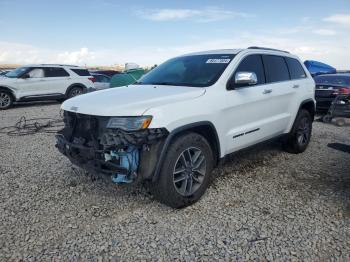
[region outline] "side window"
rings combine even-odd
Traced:
[[[299,79],[306,78],[306,74],[302,66],[298,60],[293,58],[285,57],[289,70],[291,78],[292,79]]]
[[[45,77],[44,70],[41,68],[33,68],[32,70],[28,72],[29,77],[32,78],[41,78]]]
[[[105,76],[101,77],[103,78],[103,81],[102,82],[106,83],[110,83],[110,78],[109,78]]]
[[[57,67],[49,67],[45,68],[45,77],[65,77],[69,76],[68,72],[65,69]]]
[[[90,74],[88,70],[84,69],[77,69],[71,68],[71,70],[75,73],[80,76],[90,76]]]
[[[93,75],[94,78],[96,82],[102,82],[101,76],[99,75]]]
[[[290,80],[290,77],[287,65],[284,58],[280,56],[270,55],[263,55],[263,61],[265,69],[266,78],[266,82],[269,83]]]
[[[249,55],[242,60],[238,66],[233,76],[234,79],[235,74],[239,72],[253,72],[257,75],[258,83],[256,84],[264,84],[265,82],[265,76],[264,69],[262,61],[261,55]]]

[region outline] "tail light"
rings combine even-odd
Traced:
[[[346,94],[350,94],[350,88],[346,87],[342,87],[336,90],[332,93],[333,95]]]
[[[93,77],[89,77],[88,79],[92,82],[95,83],[96,81],[97,80]]]

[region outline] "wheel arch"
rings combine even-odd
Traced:
[[[298,111],[302,109],[303,109],[307,110],[310,114],[312,118],[313,121],[315,116],[316,110],[316,105],[313,99],[306,99],[308,100],[304,100],[301,104]]]
[[[9,92],[12,96],[15,101],[16,99],[16,98],[15,94],[13,90],[5,86],[0,86],[0,90]]]
[[[72,88],[77,87],[79,87],[83,89],[83,91],[87,91],[87,87],[83,84],[79,83],[76,83],[72,84],[68,87],[66,91],[65,96],[68,97],[68,95]]]
[[[189,132],[193,132],[203,136],[208,142],[212,150],[214,157],[214,166],[218,165],[220,158],[220,144],[219,137],[217,131],[215,127],[212,122],[206,121],[201,121],[182,126],[177,128],[170,132],[168,136],[165,141],[159,156],[158,160],[152,180],[155,181],[158,177],[160,173],[161,166],[164,160],[171,142],[177,137]]]

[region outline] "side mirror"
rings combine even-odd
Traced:
[[[31,77],[30,76],[29,74],[24,74],[21,78],[23,79],[27,79]]]
[[[246,86],[255,85],[258,83],[257,76],[254,72],[237,72],[235,75],[235,85],[240,86]]]

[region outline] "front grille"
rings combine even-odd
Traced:
[[[65,132],[65,136],[68,141],[72,142],[76,141],[80,141],[81,144],[86,145],[93,141],[93,140],[97,141],[100,131],[102,127],[101,125],[104,121],[99,120],[101,117],[75,113],[66,111],[64,113]]]

